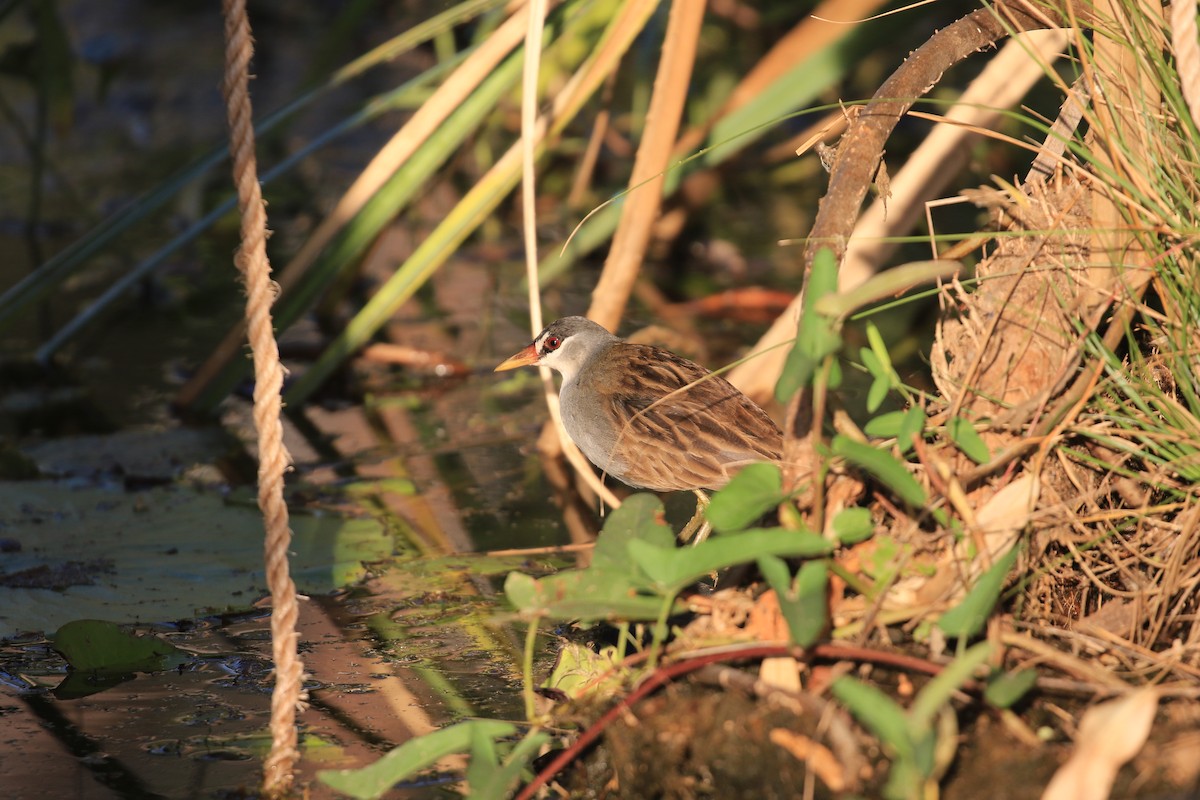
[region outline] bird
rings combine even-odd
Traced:
[[[729,382],[696,363],[659,347],[625,341],[586,317],[568,316],[549,324],[531,343],[494,368],[497,372],[530,365],[546,365],[563,375],[559,394],[563,428],[589,461],[606,474],[632,487],[658,492],[693,491],[704,505],[708,499],[701,490],[722,489],[743,466],[760,461],[780,462],[782,453],[782,432],[766,412]]]

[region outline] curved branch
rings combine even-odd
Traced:
[[[1033,30],[1064,24],[1060,12],[1034,11],[1024,2],[991,4],[975,11],[937,32],[893,73],[851,123],[841,141],[826,195],[820,202],[818,213],[805,249],[804,262],[808,267],[820,247],[831,246],[840,262],[844,254],[847,240],[853,230],[883,154],[885,144],[898,122],[917,100],[936,85],[945,71],[970,55],[992,45],[1015,31]],[[1072,9],[1075,15],[1082,9]]]

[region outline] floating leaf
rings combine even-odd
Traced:
[[[151,488],[134,493],[40,481],[0,484],[0,529],[36,532],[36,545],[5,556],[5,574],[54,571],[73,564],[104,564],[102,573],[55,587],[12,583],[0,587],[0,637],[23,631],[51,631],[68,622],[85,617],[100,617],[116,623],[168,621],[216,611],[247,609],[265,590],[262,514],[253,504],[242,505],[217,495],[176,486]],[[394,537],[375,519],[347,519],[335,514],[321,515],[292,514],[291,572],[301,593],[323,593],[366,576],[363,563],[388,558],[395,550]]]
[[[170,657],[180,663],[190,658],[186,653],[168,642],[153,636],[138,636],[111,622],[86,619],[70,622],[60,627],[51,638],[52,645],[67,661],[74,670],[98,673],[114,673],[161,670],[165,668]]]

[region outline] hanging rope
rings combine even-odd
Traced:
[[[259,505],[264,517],[266,578],[273,602],[271,625],[275,680],[271,709],[272,748],[264,764],[263,793],[269,796],[282,796],[291,788],[293,766],[298,758],[295,716],[302,697],[303,667],[297,653],[296,623],[298,615],[296,590],[289,573],[287,555],[291,536],[286,505],[283,498],[284,474],[291,460],[282,442],[281,403],[283,372],[273,331],[270,309],[277,292],[266,253],[267,220],[256,168],[255,143],[248,86],[253,44],[244,0],[223,0],[226,48],[224,89],[230,128],[230,146],[241,221],[241,244],[234,261],[244,280],[247,295],[246,316],[255,372],[254,417],[258,434],[259,466]]]

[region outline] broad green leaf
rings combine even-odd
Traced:
[[[516,726],[506,722],[486,720],[469,720],[410,740],[392,750],[374,763],[361,769],[320,771],[317,776],[320,781],[338,791],[361,800],[377,798],[390,791],[393,785],[436,763],[440,759],[451,754],[465,752],[471,747],[476,728],[493,740],[511,736],[517,732]]]
[[[991,457],[990,451],[976,430],[973,424],[961,417],[953,417],[947,424],[946,428],[948,436],[962,452],[978,464],[986,463]]]
[[[837,278],[838,264],[832,250],[823,247],[815,256],[808,283],[805,290],[804,307],[798,327],[797,339],[788,356],[776,387],[776,399],[782,404],[786,404],[799,388],[810,381],[824,358],[838,351],[843,343],[838,329],[839,322],[834,318],[816,313],[815,307],[820,298],[837,292]]]
[[[1000,596],[1006,577],[1014,565],[1018,554],[1018,549],[1015,545],[989,569],[981,575],[976,583],[958,605],[944,613],[938,620],[938,627],[948,636],[960,638],[968,638],[977,634],[982,628]]]
[[[826,630],[828,622],[827,590],[828,586],[828,567],[824,560],[807,561],[801,565],[794,582],[784,561],[774,556],[764,556],[758,559],[759,568],[776,593],[783,616],[788,625],[791,641],[798,646],[806,647],[814,643]]]
[[[140,671],[155,671],[166,668],[168,659],[181,664],[189,658],[188,654],[166,641],[153,636],[138,636],[124,630],[115,623],[98,620],[84,619],[70,622],[60,627],[51,637],[52,647],[64,657],[74,670],[97,673],[114,673]]]
[[[900,452],[905,453],[913,447],[913,436],[921,433],[925,423],[924,410],[916,405],[904,411],[891,411],[871,418],[864,426],[864,433],[874,438],[895,438]]]
[[[886,451],[853,440],[843,435],[836,435],[832,443],[832,452],[871,474],[905,503],[918,509],[926,504],[927,498],[923,489],[902,463]]]
[[[982,642],[973,646],[949,664],[918,693],[909,712],[910,728],[914,735],[921,736],[932,730],[934,719],[941,709],[949,703],[954,693],[958,691],[988,659],[993,651],[993,646],[988,642]]]
[[[499,766],[499,757],[497,751],[495,739],[483,729],[477,726],[470,729],[470,758],[466,773],[467,784],[473,788],[489,784],[492,776]]]
[[[916,756],[910,733],[908,719],[903,709],[885,693],[875,687],[847,676],[841,676],[832,683],[830,689],[834,697],[840,701],[860,723],[872,731],[881,742],[899,758],[911,761]]]
[[[539,599],[539,588],[537,579],[514,570],[507,575],[504,585],[504,593],[510,604],[519,611],[531,612],[536,610]]]
[[[638,620],[655,619],[662,609],[663,597],[645,593],[631,582],[626,571],[607,569],[596,570],[594,566],[583,570],[570,570],[535,580],[519,573],[513,573],[506,579],[505,592],[511,603],[523,614],[562,620],[575,620],[589,622],[600,620]],[[650,546],[635,540],[630,544]]]
[[[673,594],[689,584],[715,571],[767,555],[787,557],[811,557],[828,555],[832,550],[832,543],[811,532],[775,528],[771,529],[753,529],[739,533],[712,538],[694,547],[659,547],[640,541],[629,542],[629,551],[634,560],[653,580],[657,589],[664,594]]]
[[[785,497],[782,488],[782,476],[778,465],[767,463],[749,464],[731,479],[728,485],[713,496],[705,513],[709,521],[718,532],[725,533],[744,529],[756,521],[764,514],[781,503]]]
[[[890,370],[890,362],[886,366],[871,348],[860,348],[860,359],[873,379],[868,392],[866,408],[868,412],[873,414],[881,405],[892,385],[892,376]],[[875,327],[868,323],[871,328]]]
[[[872,370],[871,375],[878,377],[886,377],[890,380],[896,379],[895,371],[891,361],[890,353],[877,326],[868,319],[865,324],[865,330],[870,348],[870,352],[879,365],[879,372]]]
[[[512,750],[502,763],[489,765],[489,769],[476,771],[474,756],[467,776],[471,800],[505,800],[513,796],[513,789],[522,772],[530,768],[540,749],[551,739],[547,734],[540,732],[529,732]]]
[[[907,411],[891,411],[873,417],[867,421],[863,428],[864,432],[870,437],[883,439],[892,438],[897,438],[902,427]]]
[[[890,389],[890,381],[884,378],[875,378],[868,390],[866,408],[869,413],[874,413],[882,404]]]
[[[0,586],[0,638],[21,631],[52,631],[72,620],[99,617],[116,623],[166,621],[247,608],[265,591],[262,514],[252,502],[242,505],[219,495],[178,486],[156,487],[133,493],[47,481],[0,483],[0,530],[37,530],[37,545],[5,556],[5,573],[49,576],[39,583]],[[291,573],[301,593],[323,593],[366,576],[363,564],[392,556],[396,542],[376,519],[348,519],[335,515],[292,514]],[[85,448],[98,449],[103,445],[94,437],[87,437]]]
[[[993,676],[989,681],[984,693],[985,700],[994,707],[1004,709],[1010,708],[1035,686],[1038,676],[1035,669],[1022,669],[1014,672],[999,673]]]
[[[861,362],[871,376],[876,379],[888,379],[890,376],[887,370],[874,351],[866,347],[862,347],[859,352]]]
[[[849,545],[864,541],[872,536],[874,532],[874,525],[869,508],[846,508],[835,516],[832,523],[834,532],[839,542]]]
[[[911,406],[904,414],[896,438],[901,453],[906,453],[912,449],[914,437],[919,436],[924,430],[926,419],[925,410],[918,406]]]
[[[664,510],[662,502],[653,493],[638,493],[624,500],[621,506],[610,513],[594,548],[591,569],[612,569],[626,571],[632,569],[627,547],[628,542],[638,540],[665,547],[673,546],[675,539],[674,533],[664,520]]]

